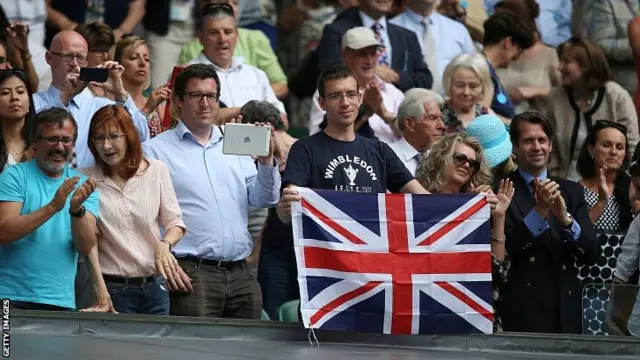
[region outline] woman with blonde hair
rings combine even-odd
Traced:
[[[464,132],[467,126],[477,117],[492,112],[489,108],[492,99],[487,95],[493,93],[493,86],[488,65],[486,60],[481,54],[468,54],[464,53],[457,56],[448,64],[444,71],[442,83],[447,100],[442,109],[442,115],[446,133]]]
[[[500,316],[497,310],[497,305],[500,300],[500,288],[506,280],[509,270],[509,262],[506,255],[505,244],[505,223],[506,213],[514,194],[513,183],[509,180],[501,180],[496,195],[491,189],[492,175],[480,142],[475,138],[465,133],[456,133],[446,135],[433,145],[427,156],[420,164],[416,177],[423,187],[432,193],[449,194],[467,193],[472,192],[487,193],[487,201],[492,205],[491,220],[492,231],[490,236],[492,256],[494,314],[494,331],[502,331]],[[497,121],[502,124],[500,119],[496,117]]]
[[[151,137],[154,137],[165,130],[162,126],[162,117],[164,113],[164,103],[171,95],[171,91],[168,84],[163,85],[154,90],[149,98],[145,97],[144,92],[149,86],[150,82],[151,69],[149,49],[146,43],[142,38],[135,36],[125,36],[117,42],[111,51],[111,58],[115,61],[122,65],[125,69],[122,75],[122,79],[125,90],[129,93],[137,106],[147,117]]]

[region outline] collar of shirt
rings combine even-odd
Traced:
[[[184,141],[188,140],[193,141],[197,143],[197,141],[195,137],[192,133],[182,121],[179,121],[175,129],[175,132],[179,139]],[[212,130],[208,144],[212,145],[218,142],[222,141],[223,135],[218,126],[212,126]]]
[[[219,67],[210,60],[204,53],[204,51],[202,51],[199,56],[194,63],[199,63],[208,64],[214,66],[215,70],[219,72],[228,72],[236,70],[240,70],[244,62],[244,58],[240,57],[233,56],[231,65],[229,69],[223,69]]]
[[[419,153],[413,146],[408,143],[404,137],[401,138],[401,139],[397,141],[397,145],[402,155],[405,162],[407,162],[415,158],[415,156]]]
[[[413,11],[412,9],[408,8],[406,12],[406,15],[409,20],[421,25],[424,26],[424,23],[425,17]],[[435,9],[432,12],[426,19],[428,19],[431,25],[435,25],[438,15],[439,15]]]
[[[80,105],[82,97],[87,95],[88,92],[91,97],[91,91],[87,86],[81,93],[77,94],[74,98],[70,100],[69,105],[73,104],[74,105],[80,109]],[[61,91],[57,89],[52,83],[49,88],[47,90],[47,95],[50,99],[53,98],[59,98]]]
[[[521,168],[518,168],[518,171],[521,176],[524,180],[527,185],[528,185],[533,181],[535,177],[527,172]],[[540,181],[546,180],[548,176],[547,169],[545,169],[541,175],[537,177]]]
[[[382,30],[386,31],[387,29],[387,23],[386,16],[381,17],[379,20],[375,20],[363,12],[359,10],[360,17],[362,21],[364,27],[371,28],[376,22],[380,24],[382,26]]]

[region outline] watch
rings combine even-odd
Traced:
[[[73,217],[82,217],[85,215],[86,211],[85,207],[83,205],[79,210],[78,212],[74,212],[69,209],[69,214]]]
[[[563,227],[566,228],[570,228],[572,225],[574,221],[574,219],[571,214],[567,213],[567,216],[570,220],[569,224]]]

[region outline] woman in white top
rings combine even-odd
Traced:
[[[29,136],[31,127],[35,113],[33,105],[32,96],[25,73],[19,70],[6,69],[8,70],[0,70],[0,141],[0,173],[8,166],[25,161],[30,160],[33,156],[29,150],[30,145]]]

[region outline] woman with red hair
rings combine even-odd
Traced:
[[[95,305],[83,311],[93,311],[169,315],[169,290],[188,291],[181,279],[186,278],[170,251],[185,234],[186,229],[167,167],[161,161],[144,158],[140,140],[132,119],[124,107],[116,105],[102,107],[92,118],[89,129],[88,146],[97,163],[86,174],[96,180],[100,194],[98,229],[99,233],[97,245],[89,255],[91,273],[97,295]]]

